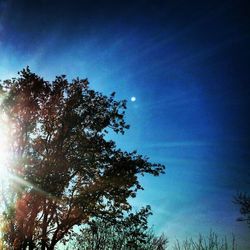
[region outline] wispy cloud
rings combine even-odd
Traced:
[[[143,145],[143,147],[148,148],[154,148],[159,147],[164,148],[181,147],[190,147],[213,146],[217,144],[217,142],[199,141],[163,141],[165,142],[152,143]]]
[[[238,138],[237,140],[233,139],[217,140],[194,140],[174,141],[164,141],[153,143],[143,144],[142,147],[147,148],[160,148],[158,147],[165,148],[186,147],[208,147],[222,145],[225,147],[226,146],[235,146],[240,145],[247,144],[247,140]]]

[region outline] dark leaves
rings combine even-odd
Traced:
[[[57,76],[53,82],[49,83],[26,68],[19,73],[19,77],[15,79],[4,81],[1,90],[6,96],[0,107],[10,118],[15,128],[11,133],[15,140],[12,146],[13,154],[17,154],[20,160],[17,167],[13,167],[13,173],[19,175],[25,182],[26,187],[19,189],[15,202],[24,206],[23,212],[19,219],[14,217],[18,215],[14,213],[12,222],[15,230],[24,232],[21,241],[28,237],[34,239],[34,244],[38,245],[39,240],[46,238],[46,245],[54,245],[71,231],[74,225],[80,225],[86,223],[94,216],[102,216],[108,218],[119,218],[123,212],[131,209],[128,199],[136,197],[136,191],[143,188],[138,180],[138,175],[151,174],[156,176],[164,172],[164,165],[150,163],[148,159],[134,152],[125,152],[116,148],[115,142],[105,140],[105,134],[110,130],[123,134],[129,127],[124,120],[126,105],[126,101],[116,101],[114,92],[109,97],[90,89],[88,80],[76,78],[69,83],[65,75]],[[127,217],[132,223],[147,222],[143,219],[149,211],[144,209],[144,214],[139,213],[133,217]],[[20,219],[23,215],[30,223],[29,227]],[[31,201],[26,201],[28,196]]]
[[[234,199],[234,203],[235,203],[240,206],[240,212],[242,216],[238,218],[238,221],[243,221],[248,222],[246,223],[250,225],[250,196],[248,194],[244,193],[239,193]]]

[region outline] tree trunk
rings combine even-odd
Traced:
[[[41,246],[41,250],[46,250],[46,245],[47,229],[47,222],[48,216],[46,204],[46,199],[45,197],[43,207],[43,211],[44,215],[42,225],[42,233]]]
[[[41,242],[41,250],[46,250],[46,240],[42,239]]]
[[[54,250],[55,244],[51,244],[47,249],[48,250]]]
[[[28,242],[28,248],[29,250],[33,250],[34,248],[34,244],[32,239],[31,238]]]
[[[25,239],[21,245],[21,249],[24,250],[27,248],[28,244],[27,240]]]

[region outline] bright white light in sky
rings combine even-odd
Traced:
[[[8,119],[5,114],[0,114],[0,181],[1,183],[5,182],[8,178],[9,176],[7,168],[10,157],[10,151],[9,146],[10,138],[8,137],[9,123]]]
[[[132,96],[131,99],[132,102],[135,102],[136,101],[136,97],[134,96]]]

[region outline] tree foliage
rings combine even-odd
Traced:
[[[118,218],[123,212],[131,209],[128,199],[135,196],[138,189],[143,189],[137,177],[146,173],[156,176],[164,172],[164,166],[160,164],[152,164],[144,157],[135,152],[126,152],[117,148],[114,141],[106,139],[106,134],[110,131],[123,134],[128,127],[124,120],[126,101],[116,101],[114,92],[109,97],[90,89],[88,80],[77,78],[69,82],[64,75],[58,76],[51,82],[46,81],[27,68],[19,72],[19,77],[4,81],[1,86],[1,94],[4,98],[1,104],[1,112],[8,116],[11,127],[10,133],[11,143],[10,148],[13,160],[8,168],[12,175],[8,189],[8,197],[4,198],[6,208],[3,215],[5,223],[3,227],[3,238],[6,244],[15,249],[37,248],[42,249],[53,249],[59,241],[65,240],[73,231],[75,226],[89,223],[92,218]]]
[[[162,250],[166,249],[168,241],[164,235],[159,236],[155,236],[152,230],[148,228],[148,217],[151,213],[150,211],[150,207],[145,207],[147,208],[142,208],[139,212],[135,213],[130,213],[126,216],[119,219],[114,223],[111,221],[97,219],[90,222],[88,226],[81,229],[81,233],[77,234],[74,242],[67,249],[96,250],[125,250],[129,249],[146,250]]]
[[[240,193],[234,198],[234,202],[241,207],[240,208],[241,217],[238,218],[238,221],[245,221],[248,225],[250,228],[250,196],[248,194],[244,193]]]

